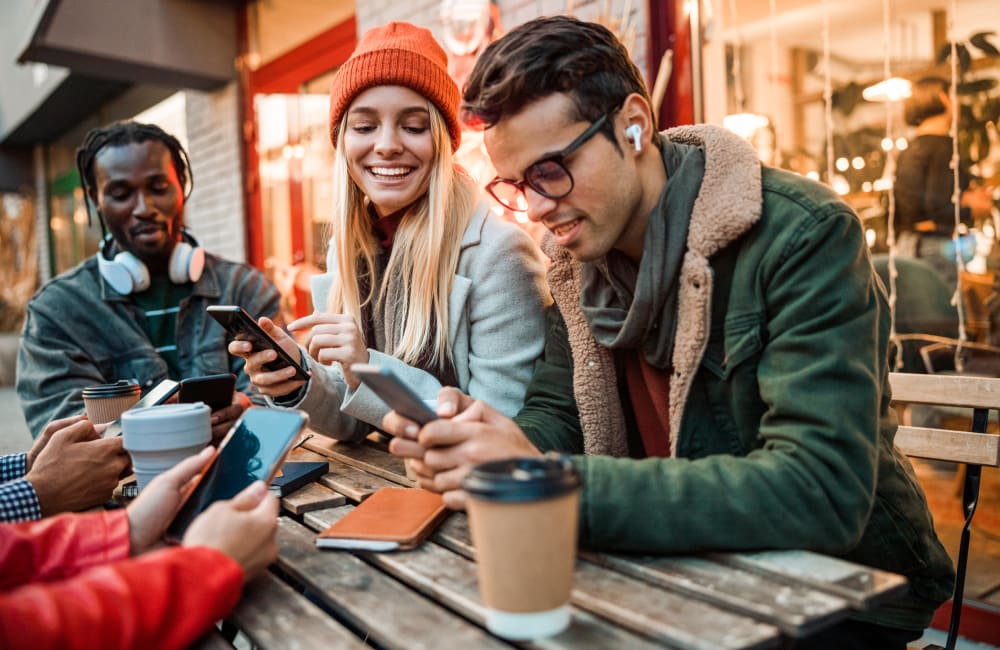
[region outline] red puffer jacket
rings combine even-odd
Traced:
[[[178,547],[157,550],[129,560],[129,524],[124,510],[97,513],[68,515],[17,524],[0,524],[0,648],[40,650],[47,648],[184,648],[233,608],[240,597],[243,575],[240,565],[215,549]]]

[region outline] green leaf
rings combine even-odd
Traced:
[[[998,79],[987,78],[959,83],[956,88],[956,92],[961,95],[974,94],[987,91],[996,87],[998,83]]]
[[[943,63],[949,59],[951,51],[951,43],[944,43],[941,47],[937,55],[936,60],[937,63]]]
[[[970,43],[981,51],[986,55],[992,58],[1000,58],[1000,52],[986,37],[996,33],[992,31],[988,31],[986,32],[980,32],[973,35],[969,38]]]
[[[971,68],[971,55],[967,47],[964,44],[960,43],[956,45],[956,50],[958,57],[960,70],[964,73],[969,71]]]

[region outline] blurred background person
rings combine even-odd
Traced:
[[[895,183],[896,227],[901,255],[920,258],[932,266],[943,278],[953,292],[957,284],[956,249],[951,237],[955,228],[954,201],[954,175],[951,165],[953,145],[950,133],[953,107],[949,94],[949,81],[936,77],[925,77],[913,84],[910,97],[905,101],[904,110],[906,123],[916,128],[916,135],[898,157]],[[961,222],[971,227],[989,217],[992,204],[990,189],[974,185],[965,162],[959,161],[960,209]],[[974,244],[970,237],[966,254],[971,255]]]

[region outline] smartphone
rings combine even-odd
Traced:
[[[228,373],[223,373],[185,379],[180,382],[178,402],[183,403],[202,402],[209,406],[213,412],[232,404],[236,379],[235,375]]]
[[[351,364],[351,371],[390,407],[403,416],[421,425],[438,418],[437,414],[415,393],[394,374],[391,369],[367,364]]]
[[[208,467],[195,479],[196,483],[168,527],[167,538],[179,541],[193,520],[216,501],[230,499],[256,480],[270,484],[293,443],[307,423],[307,417],[304,412],[292,409],[252,407],[245,411],[221,443]]]
[[[248,341],[252,344],[254,352],[272,348],[277,354],[278,358],[264,365],[267,370],[276,370],[289,366],[295,368],[296,372],[292,379],[309,380],[309,375],[303,366],[285,352],[277,342],[265,332],[249,314],[239,306],[227,305],[216,305],[205,308],[207,312],[238,340]]]
[[[133,405],[128,410],[150,407],[164,403],[174,395],[180,389],[180,384],[177,382],[168,378],[161,381],[144,395]],[[123,431],[119,418],[110,423],[103,433],[103,437],[109,437],[120,436]]]

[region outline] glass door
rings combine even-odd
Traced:
[[[286,321],[313,312],[313,307],[309,290],[309,277],[325,270],[325,255],[331,199],[331,172],[333,164],[333,151],[328,138],[328,122],[329,100],[326,94],[304,92],[299,94],[262,94],[254,97],[254,107],[257,123],[261,207],[265,271],[283,295],[282,308]]]

